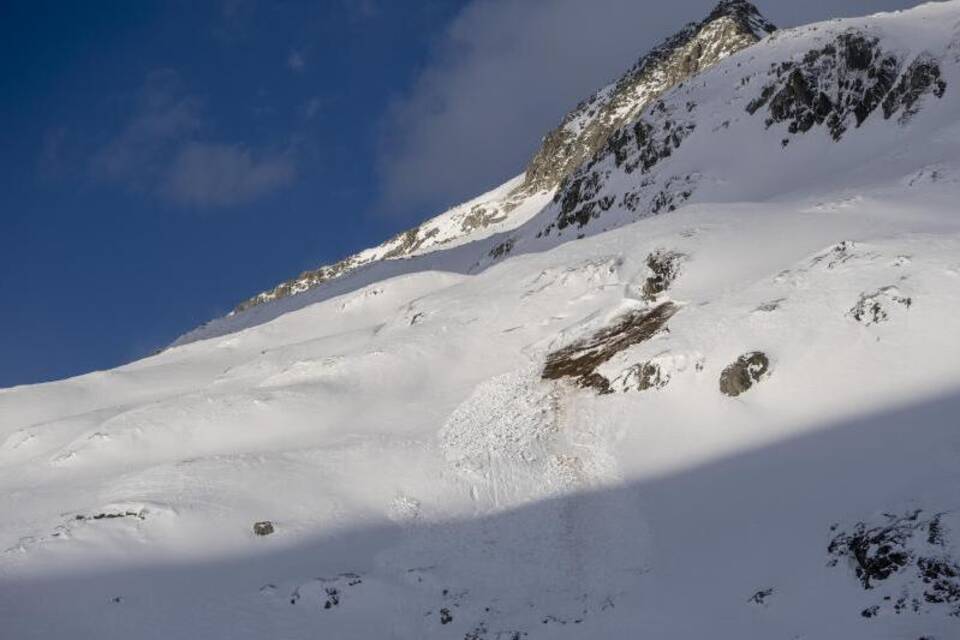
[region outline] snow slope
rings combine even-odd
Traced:
[[[219,321],[177,347],[127,366],[59,382],[0,390],[0,617],[4,638],[210,638],[757,638],[946,639],[960,632],[960,335],[959,110],[960,1],[900,13],[815,25],[767,38],[662,96],[639,120],[663,127],[665,114],[691,101],[692,132],[646,170],[624,168],[645,152],[635,137],[593,157],[558,192],[558,197],[514,230],[443,251],[368,266],[308,292]],[[779,78],[778,65],[820,51],[854,28],[897,56],[895,87],[922,51],[935,59],[945,90],[920,92],[911,118],[884,117],[882,103],[857,127],[853,111],[838,141],[827,118],[803,131],[746,106]],[[691,194],[654,216],[648,199],[631,211],[628,194],[696,174]],[[748,388],[735,398],[721,392],[721,382],[742,372]],[[737,370],[738,358],[762,353],[766,367]],[[275,532],[257,537],[252,525],[268,519]],[[595,174],[595,186],[585,191],[572,185]]]

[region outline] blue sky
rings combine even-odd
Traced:
[[[431,36],[457,11],[458,2],[423,3],[413,10],[351,3],[48,3],[26,2],[1,8],[0,117],[5,124],[0,164],[0,386],[57,378],[108,366],[149,353],[192,326],[226,312],[239,300],[292,274],[401,229],[415,214],[379,215],[371,212],[378,130],[385,104],[408,84],[425,61]],[[215,174],[189,181],[191,170]]]
[[[543,133],[573,104],[632,63],[636,56],[687,21],[703,17],[715,2],[702,0],[649,3],[630,0],[426,0],[406,2],[384,0],[148,2],[7,2],[0,4],[0,301],[0,387],[60,378],[119,364],[151,353],[198,324],[229,311],[237,302],[294,274],[372,244],[517,173]],[[910,0],[845,0],[804,3],[775,1],[757,3],[773,21],[788,24],[912,5]]]

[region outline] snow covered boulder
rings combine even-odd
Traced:
[[[719,384],[721,393],[733,397],[738,396],[748,390],[756,383],[768,375],[769,371],[769,358],[762,352],[751,352],[741,356],[733,363],[724,369],[721,374]]]

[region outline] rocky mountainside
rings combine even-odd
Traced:
[[[513,640],[647,637],[685,640],[763,638],[950,640],[960,629],[960,341],[960,108],[960,0],[897,12],[778,31],[675,84],[617,129],[555,189],[521,203],[523,220],[433,249],[424,244],[403,259],[377,259],[305,291],[214,321],[153,358],[79,378],[0,391],[0,635],[16,638],[288,638]],[[523,177],[457,211],[520,193]]]
[[[473,241],[481,240],[499,232],[511,229],[526,221],[549,201],[552,192],[532,192],[522,189],[522,176],[511,180],[488,193],[453,208],[442,214],[398,235],[375,247],[361,251],[333,264],[305,271],[295,278],[284,282],[239,304],[231,315],[241,313],[259,305],[297,295],[375,262],[407,258],[440,249],[448,249]]]
[[[877,180],[863,168],[870,165],[880,172],[898,171],[896,146],[908,143],[917,134],[908,127],[920,109],[938,107],[948,88],[942,65],[955,63],[959,46],[955,37],[936,42],[919,42],[892,18],[819,24],[777,33],[765,40],[762,53],[753,49],[738,56],[736,65],[706,71],[652,102],[631,122],[611,133],[602,145],[563,180],[549,205],[533,219],[499,241],[491,257],[547,247],[572,232],[577,237],[610,229],[649,216],[673,211],[687,202],[768,199],[790,190],[819,189],[842,183],[848,188],[864,179]]]
[[[480,239],[520,225],[540,209],[559,184],[578,166],[604,145],[611,134],[630,121],[663,92],[774,31],[775,27],[747,0],[722,0],[706,19],[686,26],[643,57],[617,81],[600,90],[569,113],[557,128],[547,135],[523,175],[474,200],[460,205],[375,247],[352,255],[336,263],[307,271],[241,303],[234,312],[240,312],[260,304],[300,293],[375,261],[403,258]]]
[[[754,6],[744,0],[723,0],[703,22],[688,25],[642,58],[616,82],[600,90],[579,105],[565,117],[559,126],[547,135],[525,171],[525,186],[533,190],[554,188],[579,166],[605,145],[612,134],[626,124],[633,121],[644,108],[667,90],[775,31],[774,25],[764,18]]]

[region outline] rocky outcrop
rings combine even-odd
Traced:
[[[253,531],[255,535],[260,536],[266,536],[272,534],[275,530],[273,523],[270,521],[260,521],[253,524]]]
[[[866,326],[879,324],[888,321],[895,308],[909,309],[913,303],[912,298],[902,295],[896,286],[887,286],[873,292],[862,294],[857,302],[848,312],[849,317]]]
[[[928,54],[921,54],[911,64],[905,72],[896,86],[886,97],[883,102],[884,118],[889,119],[899,113],[898,123],[905,124],[919,111],[919,101],[926,95],[931,94],[938,98],[942,98],[946,89],[946,83],[941,77],[941,71],[938,63],[934,57]]]
[[[642,391],[653,389],[662,389],[668,384],[671,378],[670,373],[663,370],[659,363],[654,361],[647,361],[633,365],[621,374],[615,381],[617,387],[623,391],[631,390]]]
[[[677,176],[665,178],[661,188],[654,178],[645,178],[659,163],[672,155],[697,126],[693,116],[695,105],[687,105],[682,109],[662,101],[657,101],[644,115],[631,125],[616,131],[590,160],[576,169],[561,185],[554,199],[559,205],[558,217],[541,231],[541,235],[550,235],[554,229],[562,231],[573,224],[580,229],[617,204],[630,211],[641,209],[650,213],[673,209],[692,195],[696,176]],[[634,185],[620,197],[606,191],[606,186],[613,173],[640,174]]]
[[[754,114],[765,107],[767,111],[766,127],[784,123],[789,134],[805,133],[815,126],[824,126],[834,140],[839,141],[851,126],[859,127],[882,105],[883,118],[888,119],[899,113],[899,123],[905,123],[917,111],[919,101],[926,93],[942,97],[946,87],[936,60],[927,54],[919,55],[900,76],[905,62],[898,53],[882,50],[878,38],[856,31],[839,34],[833,41],[821,48],[808,51],[801,59],[782,62],[772,68],[773,81],[764,86],[759,95],[747,105],[747,113]]]
[[[527,167],[525,188],[532,190],[545,190],[554,188],[603,147],[614,132],[635,119],[645,108],[673,86],[757,41],[775,30],[774,26],[762,16],[754,6],[744,0],[723,0],[703,22],[690,24],[644,56],[616,82],[600,90],[568,114],[556,129],[546,135],[540,148]]]
[[[665,302],[649,310],[640,309],[627,313],[610,325],[590,335],[548,355],[541,377],[548,380],[572,379],[579,387],[596,389],[600,394],[612,393],[610,381],[596,370],[618,353],[631,346],[648,340],[664,328],[667,322],[678,310],[678,306],[670,302]]]
[[[741,395],[769,374],[770,359],[762,352],[749,352],[741,356],[733,363],[724,369],[720,376],[719,385],[720,390],[723,394],[733,397]]]
[[[902,515],[885,514],[879,523],[857,522],[847,531],[839,531],[838,524],[831,528],[835,535],[826,549],[831,559],[828,566],[836,567],[842,561],[851,569],[864,590],[880,592],[877,603],[862,610],[861,617],[874,618],[887,608],[894,614],[925,612],[935,608],[943,608],[949,616],[960,617],[960,564],[951,554],[951,545],[947,535],[958,522],[955,514],[925,515],[922,510],[915,510]]]
[[[652,301],[667,290],[679,274],[680,264],[686,256],[677,252],[660,249],[648,255],[646,263],[652,274],[645,280],[642,292],[644,299]]]
[[[455,207],[411,229],[401,232],[378,246],[356,253],[335,263],[304,271],[296,277],[281,283],[242,302],[232,311],[236,314],[268,302],[300,294],[374,262],[407,258],[416,254],[448,246],[477,234],[510,227],[515,210],[537,194],[531,194],[519,188],[519,182],[515,180],[486,195]]]

